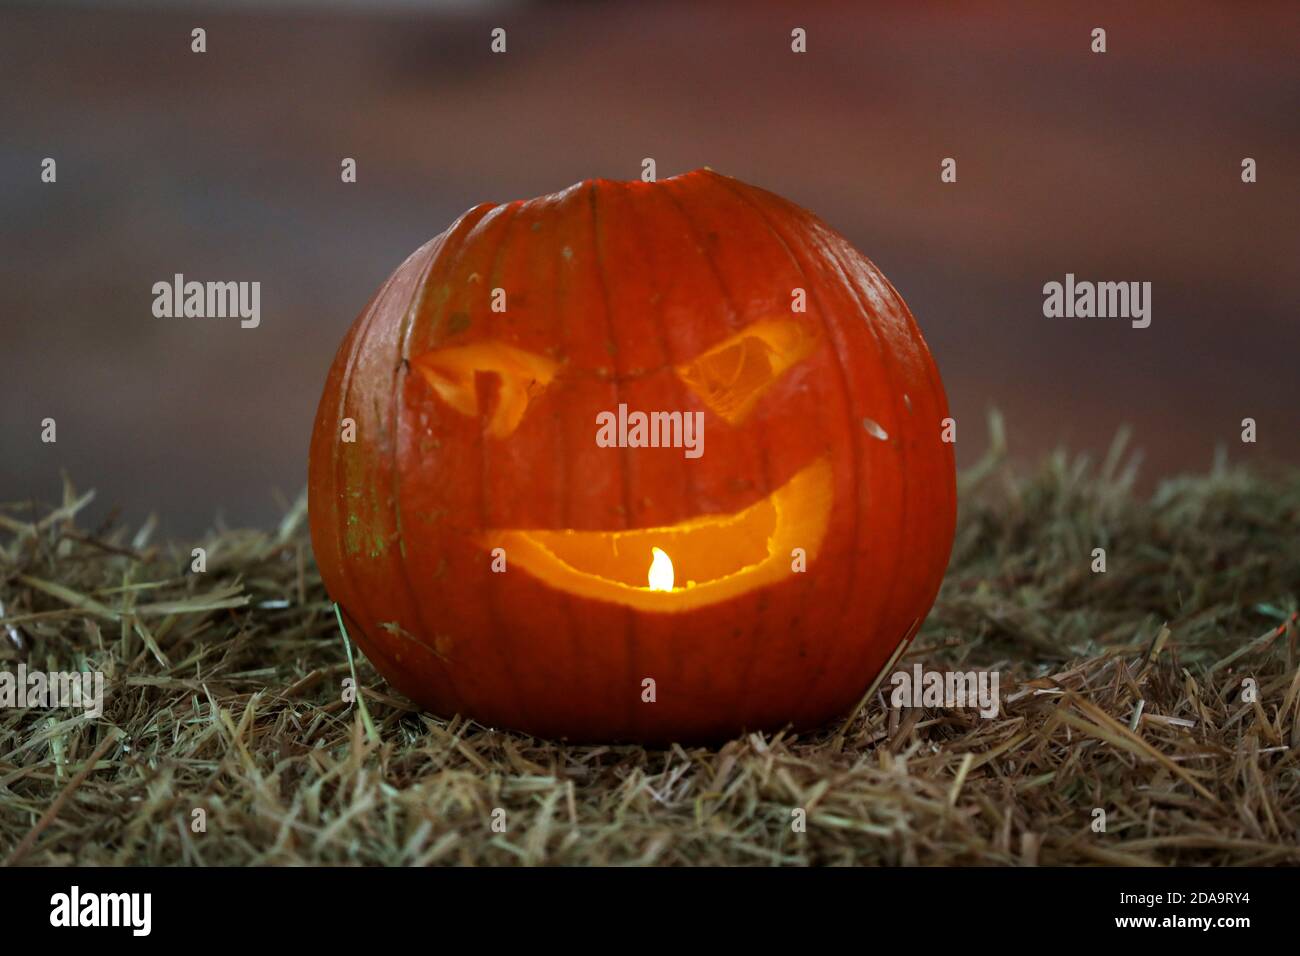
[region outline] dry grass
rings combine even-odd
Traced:
[[[0,669],[102,670],[108,681],[105,715],[94,722],[69,711],[0,710],[0,861],[29,864],[547,863],[761,864],[1300,863],[1300,676],[1296,656],[1296,590],[1300,583],[1300,474],[1266,476],[1225,467],[1163,484],[1148,501],[1135,497],[1122,439],[1102,464],[1056,455],[1028,475],[1003,463],[996,418],[993,455],[961,478],[963,507],[953,561],[938,604],[903,664],[1000,670],[1005,711],[990,721],[963,710],[893,710],[876,694],[848,722],[813,735],[751,735],[714,749],[565,746],[418,714],[357,660],[366,711],[341,701],[340,685],[351,665],[312,562],[300,500],[274,531],[217,531],[207,538],[208,572],[189,574],[190,545],[151,545],[149,529],[78,529],[75,516],[87,500],[68,486],[61,506],[38,514],[27,504],[0,509]],[[1090,573],[1090,551],[1107,548],[1109,572]],[[792,829],[793,808],[807,811],[806,833]],[[494,808],[505,809],[506,833],[491,830]],[[1106,832],[1091,829],[1096,807],[1107,811]],[[1259,686],[1257,701],[1242,698],[1246,676]],[[206,813],[206,833],[191,829],[196,808]]]

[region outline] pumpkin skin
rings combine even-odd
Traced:
[[[592,180],[535,200],[477,206],[400,265],[352,325],[329,371],[312,436],[309,467],[310,528],[319,571],[353,638],[388,682],[426,709],[547,737],[587,741],[707,741],[747,730],[812,727],[849,710],[917,629],[933,603],[950,555],[957,509],[952,445],[940,439],[948,408],[937,368],[906,305],[877,268],[814,215],[777,196],[706,169],[653,183]],[[698,459],[678,448],[599,447],[595,417],[623,403],[629,410],[701,412],[706,442]],[[612,556],[583,567],[586,546],[650,565],[649,534],[635,529],[667,529],[683,569],[725,565],[715,576],[657,595],[615,570]],[[730,545],[728,515],[759,513],[782,550],[755,571],[753,543]],[[804,570],[793,571],[791,543],[806,550]],[[504,572],[493,571],[495,546],[504,552]],[[354,441],[343,440],[345,418],[355,422]],[[791,305],[802,288],[806,312]]]

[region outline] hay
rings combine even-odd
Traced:
[[[0,669],[101,670],[108,680],[105,714],[91,721],[70,710],[0,709],[0,860],[13,864],[286,864],[290,863],[641,864],[1264,864],[1300,862],[1300,677],[1296,657],[1296,588],[1300,581],[1300,475],[1227,468],[1163,483],[1148,500],[1134,494],[1135,464],[1121,439],[1100,464],[1058,453],[1029,474],[1004,462],[997,418],[991,455],[962,476],[962,507],[953,561],[936,607],[900,667],[995,668],[1002,674],[1003,712],[991,721],[959,709],[892,709],[877,691],[846,721],[811,735],[753,734],[718,748],[566,746],[420,714],[356,659],[366,710],[341,700],[341,681],[352,672],[334,615],[312,563],[301,499],[273,531],[217,530],[206,539],[208,571],[189,574],[190,546],[153,544],[150,527],[79,529],[76,516],[90,499],[66,485],[61,504],[42,513],[26,503],[0,509]],[[1090,551],[1107,550],[1108,572],[1092,574]],[[1106,832],[1094,831],[1094,807],[1106,811]],[[1242,696],[1247,676],[1259,687],[1254,703]],[[495,809],[504,810],[505,833],[492,830]],[[797,808],[806,813],[806,833],[794,826]]]

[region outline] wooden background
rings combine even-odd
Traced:
[[[275,520],[275,489],[291,497],[304,483],[308,433],[326,366],[352,318],[395,264],[475,202],[535,196],[592,176],[635,178],[642,156],[655,157],[661,177],[705,165],[779,192],[817,212],[878,263],[913,308],[938,360],[959,425],[958,462],[970,462],[986,446],[985,410],[1004,410],[1013,453],[1029,458],[1059,444],[1101,451],[1125,421],[1147,454],[1146,477],[1207,467],[1218,443],[1234,458],[1300,460],[1297,360],[1300,355],[1300,5],[1025,4],[520,4],[349,7],[308,15],[293,4],[177,11],[145,6],[4,8],[0,29],[0,500],[58,498],[60,469],[133,522],[157,509],[169,534],[196,533],[220,515],[232,525]],[[1151,280],[1153,326],[1139,332],[1123,321],[1044,319],[1041,286],[1068,273],[1094,280]],[[262,327],[243,331],[235,320],[154,319],[150,286],[178,272],[190,278],[262,282]],[[507,27],[509,53],[489,54],[489,29]],[[789,52],[791,26],[808,29],[809,54]],[[939,160],[958,158],[958,184],[939,183]],[[1259,445],[1240,445],[1240,421],[1258,419]],[[341,157],[358,158],[359,183],[340,183]],[[1108,28],[1109,53],[1088,51],[1093,26]],[[189,52],[191,27],[208,29],[208,53]],[[57,418],[58,444],[40,444],[39,421]],[[1259,183],[1240,182],[1241,157],[1258,159]],[[38,181],[44,156],[58,159],[58,184]]]

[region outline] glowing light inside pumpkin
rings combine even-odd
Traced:
[[[658,613],[673,613],[714,604],[788,578],[792,573],[791,555],[796,546],[804,551],[809,562],[815,559],[828,527],[833,497],[832,469],[828,457],[810,463],[763,499],[732,513],[707,513],[670,525],[612,530],[540,529],[493,529],[479,539],[485,550],[501,547],[511,556],[512,565],[556,590]],[[649,574],[644,556],[651,552]]]
[[[674,570],[672,562],[667,553],[657,547],[652,547],[652,561],[648,574],[648,586],[651,591],[661,591],[672,592],[674,584]]]

